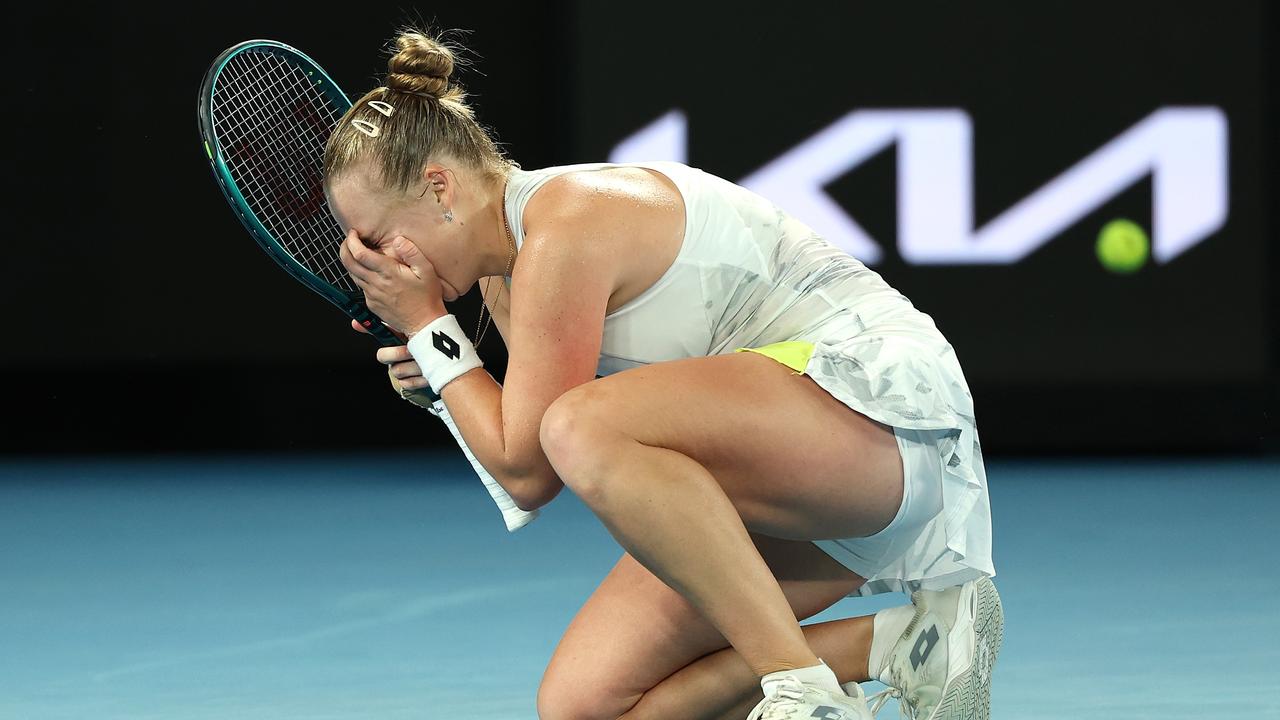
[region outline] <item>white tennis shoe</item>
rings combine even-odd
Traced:
[[[853,695],[838,694],[823,688],[803,683],[793,676],[785,676],[781,681],[769,684],[765,697],[750,713],[747,720],[874,720],[874,716],[868,709],[865,696],[860,687],[854,684]]]
[[[916,607],[915,615],[892,651],[880,678],[890,688],[872,696],[871,713],[877,713],[891,697],[898,698],[903,717],[919,720],[989,720],[991,672],[1002,643],[1003,611],[998,592],[990,579],[985,577],[942,591],[918,591],[912,594],[912,602]]]

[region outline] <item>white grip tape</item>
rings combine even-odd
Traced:
[[[434,402],[433,410],[444,422],[448,428],[500,510],[508,531],[513,532],[525,526],[538,516],[538,510],[529,511],[521,510],[505,490],[482,466],[470,450],[456,426],[443,401]]]
[[[434,392],[438,395],[446,384],[472,369],[483,366],[473,345],[459,326],[455,316],[450,314],[438,318],[417,332],[408,340],[407,347]]]

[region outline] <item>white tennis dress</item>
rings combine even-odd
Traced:
[[[523,241],[523,211],[530,198],[546,182],[562,173],[624,166],[649,168],[668,177],[684,196],[686,224],[682,248],[669,269],[650,288],[606,317],[598,373],[603,376],[641,365],[684,358],[710,356],[787,341],[802,341],[814,344],[802,371],[841,402],[872,419],[896,428],[937,431],[943,510],[926,524],[904,554],[869,578],[859,594],[949,587],[984,574],[993,575],[989,499],[970,392],[954,351],[931,320],[873,271],[755,193],[697,169],[675,162],[598,163],[512,171],[504,201],[517,248]],[[817,543],[839,560],[836,540]]]

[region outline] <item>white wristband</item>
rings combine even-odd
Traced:
[[[463,332],[454,315],[450,314],[437,319],[414,334],[407,343],[408,350],[418,363],[422,373],[438,396],[446,384],[472,369],[483,366],[473,345]]]

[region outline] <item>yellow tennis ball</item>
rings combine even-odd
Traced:
[[[1147,234],[1141,226],[1129,220],[1117,219],[1106,224],[1099,233],[1096,245],[1096,254],[1102,265],[1111,272],[1125,274],[1134,272],[1141,268],[1149,258],[1150,244]]]

